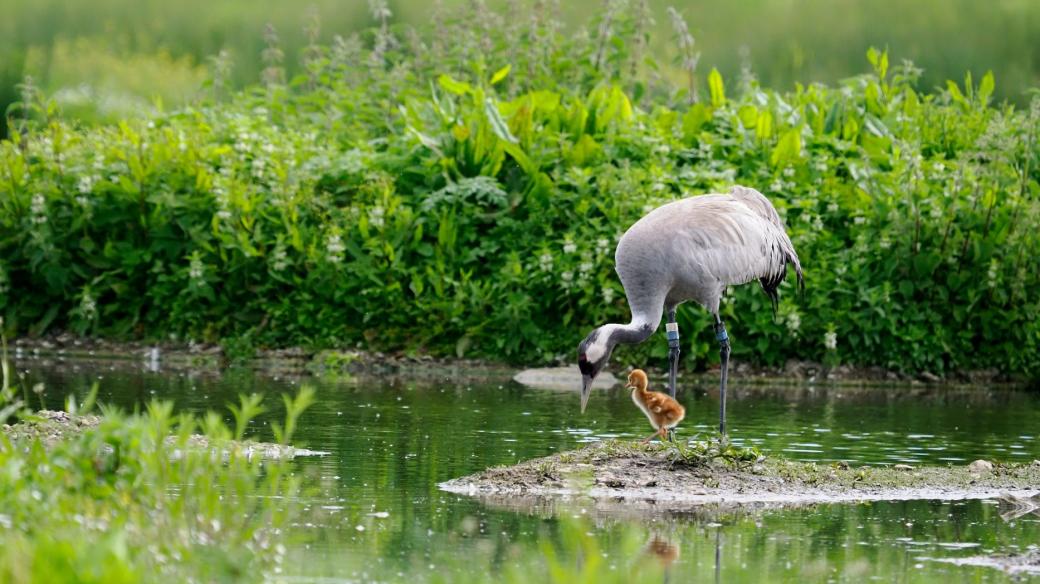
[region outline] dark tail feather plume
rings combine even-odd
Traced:
[[[802,270],[797,258],[788,257],[779,271],[769,277],[761,278],[760,281],[763,290],[770,299],[773,311],[774,317],[776,317],[778,311],[779,293],[778,289],[781,283],[785,280],[787,273],[787,263],[793,263],[796,272],[798,283],[799,292],[804,295],[804,279]]]

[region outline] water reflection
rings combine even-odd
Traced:
[[[556,569],[563,581],[723,581],[727,582],[860,580],[1003,579],[990,569],[931,561],[1028,547],[1040,540],[1040,517],[1010,502],[897,502],[796,508],[702,506],[677,512],[655,509],[653,503],[574,500],[475,500],[439,491],[437,483],[492,466],[510,464],[606,437],[633,439],[645,435],[644,424],[624,391],[607,392],[591,403],[588,415],[579,417],[575,395],[486,382],[309,379],[318,389],[319,402],[300,419],[299,445],[331,452],[326,458],[298,461],[298,470],[308,488],[308,517],[290,534],[293,542],[284,575],[295,581],[552,581]],[[1027,461],[1040,456],[1034,428],[1040,427],[1040,395],[1026,392],[959,389],[735,388],[731,404],[732,440],[798,459],[876,464],[929,463],[980,458]],[[267,423],[276,417],[280,393],[293,391],[303,380],[241,371],[214,373],[149,371],[151,363],[92,366],[21,360],[16,367],[27,383],[46,382],[48,403],[58,408],[69,391],[84,396],[94,381],[101,379],[100,400],[130,409],[159,396],[188,411],[222,407],[242,391],[263,393],[273,410],[250,428],[264,438],[271,438]],[[688,414],[679,437],[711,431],[717,412],[713,389],[691,388],[680,395]]]

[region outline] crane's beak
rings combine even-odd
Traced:
[[[593,381],[593,377],[583,373],[582,378],[583,386],[582,384],[581,403],[581,413],[584,414],[590,395]]]

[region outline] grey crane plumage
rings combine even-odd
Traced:
[[[720,431],[725,435],[725,394],[728,371],[729,341],[718,307],[727,286],[743,284],[757,279],[776,308],[778,289],[790,266],[795,270],[800,286],[804,285],[800,261],[778,213],[768,199],[756,190],[736,185],[726,194],[709,194],[682,199],[658,207],[633,224],[619,240],[614,260],[632,313],[632,321],[626,324],[606,324],[593,330],[579,345],[579,365],[583,378],[581,409],[585,410],[594,378],[604,367],[617,343],[641,343],[656,331],[665,313],[669,316],[670,375],[668,389],[674,398],[679,345],[675,311],[682,302],[693,301],[708,309],[715,318],[715,329],[722,357],[720,392]]]

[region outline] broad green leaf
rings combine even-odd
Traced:
[[[446,90],[457,95],[463,95],[472,91],[473,87],[467,83],[455,80],[446,74],[443,74],[438,77],[438,84]]]
[[[759,114],[758,109],[752,105],[745,105],[740,107],[737,114],[744,128],[748,129],[755,128],[758,122]]]
[[[698,103],[691,106],[683,117],[683,132],[684,138],[688,141],[693,140],[704,124],[710,120],[712,116],[707,106],[701,103]]]
[[[794,162],[800,157],[802,145],[801,137],[799,128],[794,128],[785,132],[780,138],[770,157],[770,162],[773,167],[778,167],[785,166]]]
[[[490,83],[492,85],[496,84],[502,80],[510,73],[512,65],[508,64],[494,73],[491,78]]]
[[[512,134],[508,126],[501,116],[494,98],[486,98],[484,103],[485,107],[485,112],[492,130],[499,138],[507,142],[514,144],[518,142],[517,138]]]
[[[709,74],[708,79],[711,103],[713,107],[721,107],[725,102],[725,96],[724,83],[721,75],[716,68],[713,68]]]
[[[990,69],[983,77],[979,84],[978,93],[979,102],[984,105],[988,103],[995,87],[995,82],[993,73]]]
[[[767,110],[763,110],[759,113],[756,125],[756,138],[762,141],[771,139],[773,135],[773,117],[771,112]]]
[[[955,82],[951,80],[947,80],[947,88],[950,95],[954,102],[966,107],[968,103],[966,99]]]

